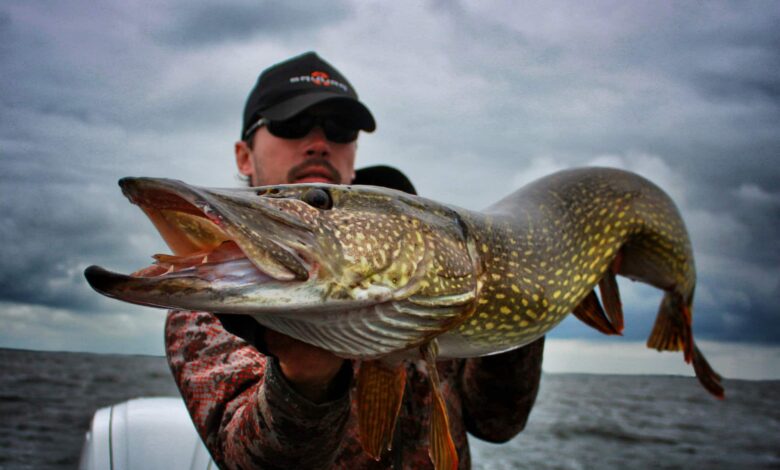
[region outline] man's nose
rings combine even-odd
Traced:
[[[324,132],[321,127],[315,126],[306,137],[305,155],[313,157],[320,157],[320,158],[329,156],[331,152],[330,143],[327,139]]]

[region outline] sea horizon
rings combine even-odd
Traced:
[[[660,352],[647,348],[643,342],[627,340],[597,340],[573,338],[547,338],[544,351],[543,372],[553,374],[560,373],[610,375],[649,375],[694,377],[692,365],[684,362],[681,352]],[[728,379],[769,381],[780,380],[780,346],[758,343],[745,343],[703,340],[696,342],[711,365],[719,374]],[[146,357],[164,357],[164,352],[140,351],[119,351],[54,347],[43,346],[39,348],[21,347],[0,344],[0,349],[9,349],[23,351],[34,351]]]

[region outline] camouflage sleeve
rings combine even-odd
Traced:
[[[321,468],[334,460],[344,435],[350,409],[348,387],[333,401],[317,405],[302,397],[289,386],[279,369],[275,359],[264,356],[249,344],[224,330],[214,315],[203,312],[170,311],[165,328],[166,354],[175,379],[199,434],[220,468]]]
[[[539,388],[544,344],[544,336],[538,340],[524,347],[498,355],[467,359],[464,364],[461,381],[464,421],[469,432],[479,438],[491,442],[506,442],[524,429]]]

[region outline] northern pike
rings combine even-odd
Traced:
[[[429,451],[436,468],[456,468],[457,460],[434,365],[437,358],[464,358],[501,353],[528,344],[553,329],[569,312],[606,335],[623,332],[623,315],[616,274],[660,288],[665,292],[647,346],[660,350],[683,351],[685,362],[692,363],[698,379],[709,392],[723,398],[720,380],[695,344],[691,328],[693,299],[696,277],[692,248],[682,217],[670,197],[653,183],[633,173],[608,168],[584,168],[559,172],[533,182],[479,213],[389,189],[367,186],[304,184],[231,189],[207,189],[168,179],[126,178],[119,181],[124,194],[147,214],[174,255],[155,255],[155,264],[126,276],[92,266],[84,272],[92,288],[105,295],[141,305],[253,316],[260,324],[343,357],[363,360],[356,379],[361,443],[377,459],[390,443],[404,388],[404,371],[400,361],[422,357],[427,361],[434,394]]]

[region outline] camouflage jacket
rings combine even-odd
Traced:
[[[363,451],[358,440],[355,403],[350,400],[353,374],[352,367],[345,367],[336,379],[342,384],[335,400],[317,405],[295,392],[281,373],[275,358],[265,356],[249,343],[227,332],[214,315],[203,312],[172,311],[168,314],[165,331],[167,357],[175,379],[198,431],[215,461],[222,468],[311,469],[421,469],[432,468],[428,453],[428,427],[431,393],[425,364],[421,361],[408,363],[406,389],[394,436],[392,450],[376,461]],[[526,347],[494,356],[464,360],[440,361],[437,366],[450,419],[452,435],[459,453],[461,469],[471,468],[466,432],[490,442],[504,442],[523,430],[538,391],[544,338]],[[360,367],[356,360],[351,366]]]

